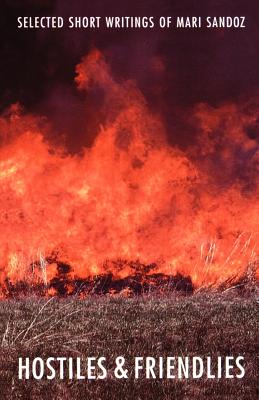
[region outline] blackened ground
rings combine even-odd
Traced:
[[[13,283],[7,279],[2,290],[4,297],[21,297],[35,295],[44,296],[50,293],[55,294],[60,297],[79,295],[83,296],[90,295],[123,294],[129,297],[136,295],[140,295],[150,293],[168,293],[177,291],[186,294],[192,294],[194,289],[192,281],[190,277],[185,277],[179,273],[173,276],[155,272],[157,268],[156,264],[142,264],[137,261],[133,262],[129,262],[125,260],[117,260],[104,265],[105,274],[93,276],[84,279],[78,278],[71,278],[72,267],[68,264],[56,260],[53,256],[46,259],[47,263],[51,263],[55,262],[57,266],[57,273],[55,277],[54,276],[46,286],[41,278],[35,279],[33,276],[37,268],[37,276],[44,275],[39,261],[35,261],[31,266],[30,279]],[[132,272],[127,277],[121,278],[117,278],[119,272],[126,268]],[[116,272],[115,275],[109,271],[111,269]],[[47,274],[48,265],[45,266]]]
[[[2,290],[4,297],[14,298],[34,295],[41,296],[45,296],[49,293],[55,294],[60,297],[65,297],[77,295],[85,296],[90,295],[105,295],[110,294],[116,295],[120,294],[129,297],[136,295],[141,295],[151,293],[168,293],[176,291],[186,295],[192,294],[194,289],[190,277],[184,277],[180,274],[172,276],[157,273],[145,275],[139,273],[122,278],[116,278],[111,273],[100,275],[83,279],[70,279],[66,275],[53,278],[47,286],[42,281],[31,284],[31,282],[21,281],[14,283],[7,280]]]

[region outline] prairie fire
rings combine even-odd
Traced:
[[[76,83],[80,91],[97,89],[103,92],[103,111],[105,119],[92,146],[73,156],[65,147],[48,140],[47,127],[42,118],[27,114],[16,104],[0,118],[0,224],[0,282],[3,294],[8,293],[8,288],[25,283],[32,286],[41,282],[55,293],[59,282],[63,281],[64,292],[69,292],[69,282],[83,282],[99,276],[118,282],[130,276],[141,276],[150,283],[155,275],[163,279],[180,276],[188,277],[193,286],[218,285],[234,276],[239,278],[249,266],[255,269],[258,258],[257,245],[259,223],[258,218],[258,145],[256,134],[259,124],[259,109],[250,101],[213,108],[205,104],[194,106],[193,115],[199,133],[195,142],[185,151],[168,144],[166,133],[161,117],[150,111],[144,96],[133,81],[116,81],[101,52],[94,50],[76,67]]]

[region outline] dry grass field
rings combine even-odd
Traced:
[[[175,295],[154,296],[138,296],[131,298],[104,296],[94,296],[84,299],[73,297],[65,299],[53,298],[49,300],[35,297],[0,301],[0,330],[1,338],[0,361],[0,397],[7,400],[58,399],[107,399],[111,400],[128,399],[144,400],[173,399],[181,400],[204,399],[255,400],[258,396],[257,389],[256,350],[258,343],[258,300],[255,294],[241,297],[229,292],[224,294],[203,292],[187,296]],[[171,379],[141,379],[135,380],[131,376],[125,380],[116,380],[109,371],[113,361],[118,355],[124,355],[130,366],[134,356],[204,356],[209,355],[213,357],[231,355],[244,355],[246,373],[244,379]],[[41,357],[45,359],[51,356],[78,357],[103,356],[107,357],[108,377],[104,380],[87,381],[67,380],[18,380],[18,357]]]

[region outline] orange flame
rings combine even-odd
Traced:
[[[203,104],[192,110],[200,131],[196,144],[184,152],[167,144],[165,128],[159,116],[151,113],[144,97],[133,81],[116,82],[103,56],[98,50],[93,50],[76,68],[76,82],[80,90],[88,90],[92,87],[99,87],[104,93],[104,110],[106,114],[106,122],[100,129],[92,148],[85,148],[81,155],[69,155],[65,149],[52,144],[46,138],[46,130],[41,118],[24,114],[17,104],[12,106],[8,114],[0,118],[0,222],[0,281],[3,286],[6,278],[13,282],[30,279],[31,268],[37,260],[40,278],[47,282],[57,274],[57,264],[49,260],[52,255],[72,266],[71,276],[81,278],[107,272],[108,260],[138,260],[142,263],[156,263],[158,272],[170,274],[180,273],[190,275],[195,285],[221,282],[233,275],[241,275],[247,266],[257,260],[258,210],[256,171],[258,164],[258,148],[254,139],[249,139],[244,128],[254,123],[258,115],[245,112],[241,105],[227,104],[216,109]],[[234,176],[228,185],[220,185],[228,171],[215,171],[219,168],[213,161],[214,152],[233,171],[234,153],[238,147],[252,154],[248,174],[251,184],[246,190],[243,183]],[[124,267],[112,270],[115,276],[123,277],[131,273],[126,262]]]

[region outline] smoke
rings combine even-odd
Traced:
[[[257,2],[235,1],[201,1],[197,4],[191,1],[171,2],[167,0],[132,2],[126,5],[116,1],[103,2],[98,0],[93,3],[83,1],[69,2],[62,0],[51,2],[38,1],[34,2],[27,0],[21,6],[18,2],[4,1],[0,18],[1,37],[6,38],[0,44],[2,80],[0,84],[1,96],[0,106],[3,110],[13,103],[18,102],[31,112],[47,116],[53,125],[52,133],[53,139],[57,141],[61,135],[71,153],[81,152],[84,146],[91,146],[99,130],[98,125],[105,117],[102,113],[102,93],[94,90],[83,96],[73,87],[74,67],[93,47],[99,48],[108,58],[114,75],[118,80],[134,80],[141,91],[153,112],[159,112],[163,119],[169,142],[184,149],[194,144],[198,135],[196,122],[189,116],[194,105],[202,103],[217,107],[227,102],[244,102],[255,95],[258,89],[258,54],[257,49],[258,21],[256,20]],[[245,15],[247,23],[246,30],[158,30],[126,30],[122,31],[92,30],[35,30],[21,31],[16,28],[16,19],[17,15],[60,15],[65,18],[71,15],[96,15],[100,16],[115,15],[202,15]],[[80,116],[83,110],[87,115],[87,123]]]

